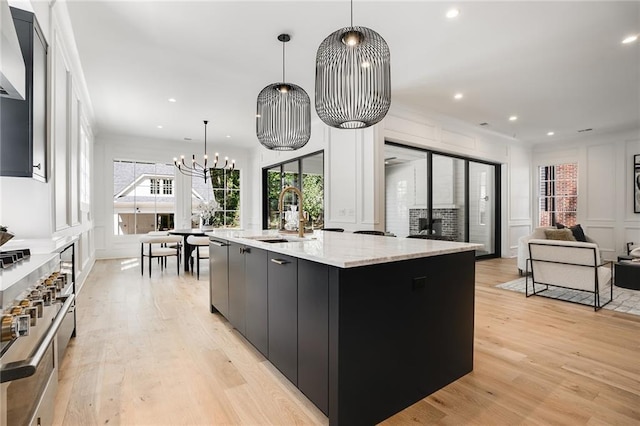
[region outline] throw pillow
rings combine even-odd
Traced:
[[[575,225],[569,228],[573,234],[574,237],[576,241],[585,242],[587,242],[587,240],[583,230],[580,224]]]
[[[563,229],[567,227],[565,225],[560,223],[556,223],[556,228],[559,229]]]
[[[546,238],[550,240],[571,241],[576,241],[570,229],[566,228],[562,229],[548,229],[544,230]]]

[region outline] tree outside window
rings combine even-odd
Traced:
[[[240,227],[240,170],[236,169],[232,170],[224,169],[210,169],[209,178],[205,184],[204,179],[196,177],[192,177],[192,226],[196,227],[200,225],[195,220],[198,216],[198,205],[204,202],[210,204],[213,200],[219,209],[214,213],[213,224],[214,228],[236,228]]]

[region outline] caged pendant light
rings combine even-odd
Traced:
[[[269,149],[285,151],[296,150],[304,146],[310,138],[311,130],[310,105],[310,98],[304,89],[292,83],[286,83],[285,76],[285,43],[291,39],[288,34],[280,34],[277,39],[282,42],[283,50],[283,75],[282,82],[272,84],[264,88],[257,97],[256,132],[258,139],[262,145]]]
[[[377,123],[384,118],[389,109],[391,101],[390,68],[390,53],[388,45],[378,33],[367,27],[353,27],[353,1],[351,0],[351,26],[340,29],[329,35],[319,46],[316,57],[315,106],[318,115],[328,126],[345,129],[354,129],[368,127]]]

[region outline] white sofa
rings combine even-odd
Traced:
[[[529,257],[529,267],[525,269],[531,272],[531,276],[526,278],[526,293],[527,297],[547,290],[549,285],[583,291],[592,294],[594,310],[598,310],[612,300],[613,291],[611,266],[603,266],[597,244],[586,242],[563,241],[542,239],[533,239],[528,241]],[[531,283],[532,292],[528,291]],[[580,304],[580,300],[575,300]]]
[[[546,240],[546,236],[544,231],[548,229],[558,229],[554,227],[539,227],[534,229],[533,233],[527,236],[521,237],[518,241],[518,248],[517,265],[519,272],[520,276],[524,275],[526,268],[527,259],[529,258],[529,253],[528,242],[533,239],[542,239]],[[595,244],[596,242],[588,237],[586,237],[587,241]]]

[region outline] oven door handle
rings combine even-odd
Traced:
[[[76,295],[72,294],[67,297],[60,310],[54,319],[46,334],[41,340],[38,346],[26,359],[5,364],[0,365],[0,383],[7,382],[28,377],[33,375],[45,354],[50,344],[51,344],[74,301]]]

